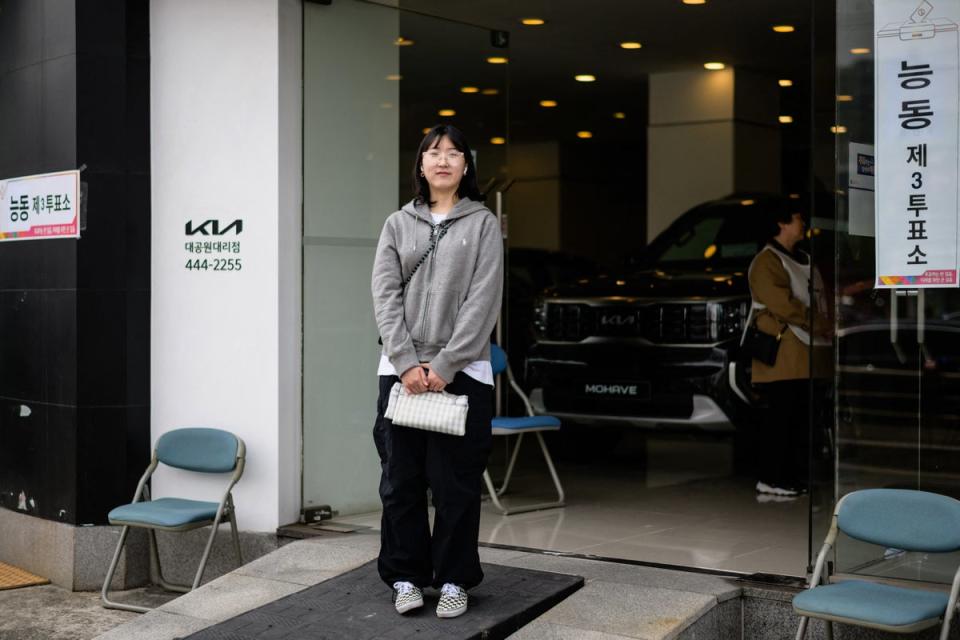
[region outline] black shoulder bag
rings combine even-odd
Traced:
[[[427,249],[417,262],[411,271],[401,285],[401,293],[403,293],[415,274],[435,249],[439,241],[446,233],[451,222],[449,221],[444,221],[433,227],[432,239]],[[378,344],[383,345],[382,337],[378,337]]]
[[[756,316],[746,329],[743,344],[744,350],[753,358],[769,366],[775,365],[779,348],[783,333],[786,329],[786,325],[782,326],[779,333],[776,336],[768,334],[759,330],[756,325]]]

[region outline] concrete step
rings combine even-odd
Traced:
[[[482,562],[584,576],[586,585],[512,635],[510,640],[706,640],[777,639],[794,637],[798,622],[790,601],[803,585],[794,579],[779,581],[771,577],[750,577],[671,569],[530,550],[480,547]],[[164,605],[98,636],[99,640],[175,640],[358,567],[376,557],[380,538],[375,532],[295,541]],[[842,640],[885,640],[891,636],[874,631],[838,626],[836,637]],[[825,639],[824,625],[814,621],[807,636],[813,640]],[[935,633],[915,637],[935,639]],[[956,629],[950,638],[960,638]]]
[[[481,560],[490,563],[585,576],[587,585],[512,636],[517,638],[570,637],[669,639],[721,638],[740,629],[739,589],[734,578],[514,550],[480,548]],[[170,640],[185,636],[360,566],[377,556],[380,536],[373,534],[352,534],[339,538],[308,539],[290,543],[269,554],[98,637],[103,640]]]

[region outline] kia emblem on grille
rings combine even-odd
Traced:
[[[631,314],[606,314],[601,317],[601,325],[605,325],[626,326],[635,324],[636,320],[636,316]]]

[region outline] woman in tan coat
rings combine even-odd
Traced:
[[[754,359],[752,363],[752,381],[767,400],[770,408],[768,418],[759,430],[760,450],[758,493],[792,497],[806,491],[808,482],[809,436],[809,393],[812,359],[815,373],[828,363],[830,350],[818,347],[829,345],[829,324],[824,313],[823,284],[816,269],[812,269],[809,255],[796,249],[796,245],[804,238],[804,222],[801,214],[778,211],[771,215],[771,240],[755,257],[749,269],[749,281],[757,329],[764,333],[780,337],[776,360],[772,366]],[[810,293],[810,277],[814,280],[812,303]]]

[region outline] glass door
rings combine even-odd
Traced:
[[[851,0],[837,3],[836,191],[837,195],[836,298],[837,327],[836,378],[836,499],[856,489],[884,487],[927,490],[960,498],[960,360],[960,292],[956,289],[875,289],[876,268],[874,198],[874,79],[875,8],[873,0]],[[948,583],[958,559],[875,547],[841,536],[836,551],[836,571]],[[946,117],[958,118],[955,110]]]
[[[340,0],[329,5],[304,2],[304,57],[303,384],[303,506],[329,505],[343,515],[379,509],[377,486],[380,469],[372,439],[377,394],[376,373],[380,350],[371,302],[370,279],[373,257],[381,227],[387,216],[411,199],[414,156],[425,129],[444,121],[462,129],[475,149],[481,190],[505,173],[507,129],[508,50],[501,34],[463,23],[452,22],[359,0]]]

